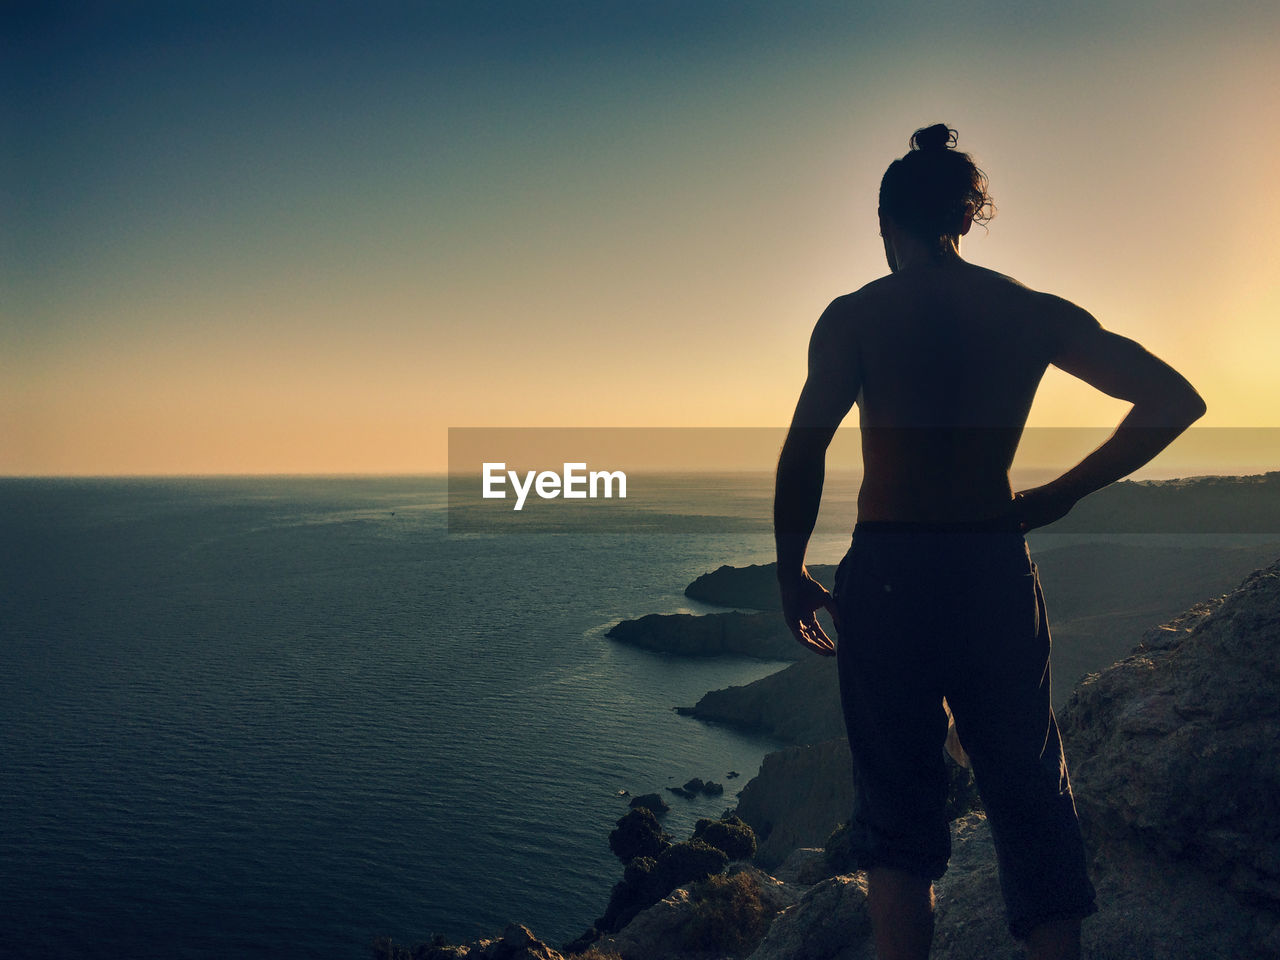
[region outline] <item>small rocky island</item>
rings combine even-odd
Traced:
[[[694,657],[737,656],[773,660],[797,660],[803,652],[795,642],[782,620],[776,613],[761,613],[726,612],[702,615],[676,614],[669,615],[651,614],[638,619],[621,621],[605,634],[611,639],[651,651]]]

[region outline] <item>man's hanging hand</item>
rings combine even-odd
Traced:
[[[803,568],[800,575],[779,581],[784,618],[797,641],[819,655],[834,656],[836,652],[836,644],[826,633],[817,618],[817,609],[824,608],[830,613],[839,629],[837,606],[834,597]]]

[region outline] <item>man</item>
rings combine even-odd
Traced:
[[[961,260],[959,239],[991,210],[985,175],[954,145],[955,132],[939,124],[914,134],[911,152],[891,165],[881,185],[879,218],[890,274],[832,303],[813,329],[807,376],[779,462],[775,498],[778,575],[785,617],[797,640],[820,655],[838,655],[842,698],[853,757],[856,799],[852,828],[859,865],[867,870],[874,939],[881,960],[927,957],[933,933],[933,886],[949,855],[942,746],[946,733],[945,696],[971,762],[993,832],[1010,926],[1033,960],[1079,957],[1081,919],[1096,909],[1049,694],[1048,633],[1040,587],[1021,534],[1064,516],[1080,499],[1146,464],[1205,411],[1204,403],[1185,378],[1133,341],[1106,331],[1082,308]],[[1133,406],[1108,441],[1059,478],[1015,496],[1007,475],[1039,381],[1050,364]],[[805,570],[804,557],[821,498],[826,447],[855,401],[859,409],[864,472],[853,544],[838,573],[834,598]],[[839,632],[839,650],[816,619],[818,608],[830,610]]]

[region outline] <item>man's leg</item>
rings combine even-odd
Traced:
[[[1077,918],[1048,921],[1032,929],[1025,942],[1028,960],[1079,960],[1081,953],[1081,920]]]
[[[1024,943],[1030,958],[1073,958],[1079,955],[1079,919],[1095,911],[1095,891],[1087,876],[1087,861],[1051,702],[1050,639],[1042,592],[1033,565],[1027,573],[1008,578],[993,578],[989,589],[974,589],[976,608],[972,621],[979,628],[965,632],[948,667],[955,684],[946,691],[961,741],[969,754],[997,852],[1000,880],[1012,933]]]
[[[929,880],[904,871],[887,868],[868,869],[868,903],[878,960],[927,960],[933,935],[934,901],[932,884]]]

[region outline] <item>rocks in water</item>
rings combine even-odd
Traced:
[[[656,815],[660,815],[670,810],[669,806],[659,793],[654,792],[633,797],[629,805],[632,809],[641,808],[647,808]]]
[[[690,840],[666,846],[656,859],[649,857],[637,857],[627,864],[622,880],[613,887],[604,915],[594,925],[600,931],[615,932],[627,925],[638,914],[661,900],[677,888],[720,872],[727,862],[726,854],[698,840]]]
[[[613,887],[605,913],[594,924],[594,932],[616,932],[631,922],[636,915],[657,903],[677,888],[719,873],[731,859],[738,859],[754,850],[754,839],[748,826],[735,818],[728,821],[700,820],[692,838],[680,843],[670,843],[648,809],[634,810],[618,821],[618,829],[610,837],[611,848],[626,864],[622,880]],[[589,930],[580,941],[590,942],[596,934]],[[634,851],[635,855],[627,860],[623,855]]]
[[[796,642],[780,616],[768,613],[726,612],[702,615],[678,614],[650,614],[634,620],[624,620],[610,629],[605,635],[611,639],[648,650],[695,657],[724,656],[743,656],[764,659],[797,660],[804,654],[803,648]]]
[[[724,785],[711,781],[704,781],[700,778],[694,777],[681,786],[668,786],[666,790],[685,799],[696,799],[699,795],[712,796],[721,796],[724,792]]]
[[[650,808],[639,806],[617,820],[616,827],[609,835],[610,850],[625,864],[637,857],[657,858],[672,842],[660,825]]]

